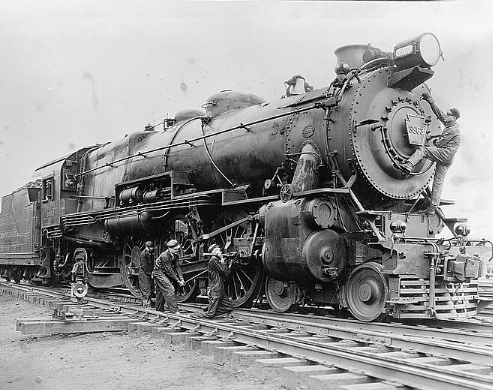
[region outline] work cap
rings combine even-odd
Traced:
[[[146,241],[145,244],[145,246],[149,247],[153,247],[153,242],[151,241]]]
[[[451,108],[449,111],[451,115],[455,117],[457,119],[461,118],[460,117],[460,113],[459,110],[455,108]]]
[[[171,240],[166,243],[168,244],[166,244],[168,248],[177,249],[181,248],[181,247],[177,240],[173,239],[171,239]]]
[[[208,249],[208,252],[211,253],[213,253],[211,252],[215,249],[220,247],[218,245],[214,243],[215,244],[210,245]]]

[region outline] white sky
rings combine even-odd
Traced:
[[[127,133],[143,129],[147,123],[156,123],[184,108],[199,108],[209,96],[226,88],[254,93],[268,100],[279,98],[284,92],[283,82],[295,74],[301,74],[316,88],[327,86],[334,77],[335,48],[352,43],[370,43],[389,52],[397,42],[431,31],[440,39],[445,60],[435,67],[436,74],[428,83],[442,107],[455,106],[461,111],[462,147],[448,175],[443,197],[456,200],[456,205],[445,208],[446,215],[468,217],[475,237],[493,238],[491,223],[493,216],[493,144],[491,117],[493,106],[493,29],[491,21],[493,2],[475,0],[408,2],[307,2],[255,1],[242,2],[104,1],[0,1],[0,196],[10,192],[31,180],[34,168],[84,146],[118,139]]]

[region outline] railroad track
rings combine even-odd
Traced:
[[[187,339],[189,344],[216,345],[214,352],[216,362],[240,362],[258,365],[260,370],[285,378],[298,378],[292,383],[300,383],[310,388],[379,389],[397,389],[402,388],[462,390],[467,389],[493,389],[493,328],[491,324],[474,321],[454,324],[447,328],[442,322],[441,329],[430,326],[389,323],[375,324],[363,324],[352,320],[328,318],[309,315],[279,314],[256,310],[236,310],[230,318],[216,319],[195,318],[189,314],[167,315],[151,310],[144,310],[135,302],[114,302],[118,298],[109,296],[103,299],[85,298],[84,312],[91,313],[86,323],[91,323],[90,318],[114,318],[117,314],[126,321],[127,329],[169,338],[170,342]],[[67,291],[54,292],[28,286],[0,283],[0,292],[29,296],[31,301],[44,302],[58,308],[58,315],[66,315],[75,304],[67,301]],[[198,306],[181,304],[180,311],[191,313],[198,311]]]

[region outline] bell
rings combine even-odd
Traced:
[[[297,77],[295,81],[295,85],[291,87],[291,95],[298,95],[306,93],[305,86],[305,80],[301,77]]]

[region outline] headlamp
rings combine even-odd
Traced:
[[[429,68],[435,65],[439,60],[442,54],[439,41],[433,33],[424,33],[416,37],[400,42],[394,48],[393,57],[396,67],[400,69],[408,69],[417,66]]]

